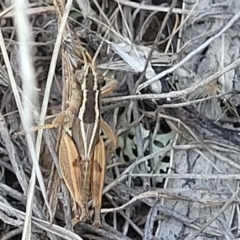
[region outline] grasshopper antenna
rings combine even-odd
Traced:
[[[104,35],[98,48],[92,60],[92,63],[95,64],[96,60],[101,48],[102,48],[104,41],[106,38],[111,29],[112,26],[114,22],[116,17],[114,17],[114,18],[110,24],[110,25]]]

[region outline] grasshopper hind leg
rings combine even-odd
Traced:
[[[64,134],[61,139],[60,143],[59,154],[59,158],[60,166],[63,177],[64,180],[68,188],[73,199],[74,203],[76,218],[80,220],[80,221],[84,221],[87,220],[88,216],[88,210],[85,203],[86,202],[85,197],[82,186],[83,182],[82,173],[82,166],[80,157],[74,143],[71,138],[68,134]]]
[[[102,226],[101,225],[101,217],[102,195],[104,185],[106,170],[106,155],[104,143],[102,138],[100,137],[99,136],[99,140],[96,145],[92,160],[93,161],[92,166],[92,174],[91,179],[92,177],[92,183],[91,187],[92,195],[93,202],[94,216],[93,226],[98,227]]]
[[[118,146],[118,139],[116,135],[108,124],[101,118],[101,128],[107,137],[110,141],[109,152],[115,153],[114,152]]]

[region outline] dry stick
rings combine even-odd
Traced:
[[[2,240],[14,239],[12,238],[15,237],[17,235],[21,234],[23,230],[23,228],[21,227],[19,227],[5,234],[1,239]]]
[[[157,216],[158,208],[160,207],[161,203],[158,201],[156,201],[156,202],[150,209],[148,213],[145,225],[144,234],[143,239],[146,240],[152,240],[152,234],[155,220]]]
[[[127,96],[118,97],[106,98],[101,100],[105,103],[116,101],[135,99],[153,99],[174,98],[178,98],[186,95],[194,91],[199,88],[204,86],[208,84],[223,74],[240,65],[240,58],[239,58],[230,64],[226,67],[217,72],[206,79],[201,81],[198,83],[193,83],[195,84],[183,90],[177,91],[172,91],[168,93],[156,94],[147,94]]]
[[[167,195],[163,193],[156,191],[149,191],[145,192],[133,197],[131,200],[119,207],[115,208],[102,209],[101,213],[106,213],[118,211],[123,209],[130,205],[131,205],[135,202],[142,199],[149,198],[154,198],[157,200],[158,200],[163,197],[167,199],[175,199],[175,196]],[[226,208],[223,208],[226,207],[226,204],[233,203],[231,202],[236,201],[237,195],[236,193],[238,192],[239,191],[235,192],[229,200],[225,203],[222,209],[223,212]],[[218,213],[217,217],[219,215]],[[188,199],[183,199],[186,200]],[[204,230],[206,227],[203,229]]]
[[[216,192],[212,191],[204,190],[199,190],[195,191],[188,189],[173,188],[168,190],[161,189],[157,189],[156,193],[161,194],[161,198],[166,198],[175,200],[188,201],[198,203],[202,206],[215,206],[213,207],[222,206],[226,202],[231,195],[231,191],[228,189],[223,189],[224,193],[220,190]],[[160,205],[158,210],[170,217],[174,218],[180,222],[185,224],[188,226],[197,230],[202,226],[196,223],[193,225],[194,219],[190,219],[174,210],[170,210],[170,209],[164,206]],[[134,190],[126,187],[122,184],[120,184],[119,188],[122,194],[126,194],[134,197],[140,194],[140,190]],[[151,207],[155,205],[156,201],[156,197],[149,197],[147,198],[143,198],[141,201]],[[214,234],[211,227],[210,227],[203,232]],[[233,203],[238,203],[237,197]],[[204,199],[199,199],[199,196],[203,196]],[[108,179],[108,182],[111,182],[113,180]],[[219,236],[221,236],[220,231],[218,231]],[[218,201],[215,201],[217,197]]]
[[[18,88],[16,85],[16,84],[12,71],[11,67],[6,50],[4,45],[4,41],[1,32],[0,33],[0,43],[4,59],[5,63],[7,67],[10,81],[16,102],[19,110],[19,114],[20,114],[22,121],[24,118],[23,109],[21,103],[20,97],[18,92]],[[44,188],[45,189],[44,183],[40,183],[44,181],[42,181],[41,172],[39,167],[37,163],[36,165],[36,161],[33,161],[35,169],[37,172],[38,179],[39,181],[43,196],[45,199],[46,200],[45,192]],[[34,149],[34,146],[30,147],[29,146],[30,151]],[[23,121],[23,125],[25,125],[25,121]],[[27,136],[27,139],[29,139],[29,136]],[[32,145],[31,143],[29,144]],[[50,210],[49,206],[48,207]],[[31,142],[31,140],[29,141]],[[33,153],[32,151],[31,153]]]
[[[146,192],[145,192],[135,196],[130,200],[121,206],[114,208],[102,209],[102,211],[100,212],[105,213],[114,212],[125,209],[128,206],[133,204],[133,203],[142,199],[151,198],[149,199],[156,198],[154,199],[158,200],[162,197],[168,198],[169,199],[173,199],[173,197],[169,196],[168,196],[165,194],[160,193],[156,191],[148,191]]]
[[[234,229],[231,226],[235,223],[230,219],[227,224],[227,220],[223,219],[226,217],[224,216],[219,216],[218,220],[217,218],[216,220],[216,224],[219,230],[220,228],[223,236],[223,238],[224,236],[226,240],[231,240],[235,239],[234,235],[233,234]],[[235,205],[231,210],[231,211],[234,215],[235,209]]]
[[[55,75],[55,69],[59,52],[59,51],[61,44],[62,36],[67,20],[71,7],[72,3],[72,0],[69,0],[66,5],[59,30],[55,44],[49,70],[46,86],[45,90],[44,95],[41,112],[40,115],[39,124],[42,125],[44,124],[45,117],[47,110],[49,99],[54,73]],[[39,158],[40,152],[43,131],[43,130],[39,130],[38,133],[36,143],[36,154]],[[50,220],[52,223],[52,216],[50,216]]]
[[[199,174],[187,174],[183,173],[185,174],[151,174],[151,177],[157,176],[155,177],[172,178],[179,178],[201,179],[227,179],[231,180],[236,179],[236,180],[240,179],[240,174]],[[143,158],[136,161],[136,163],[130,165],[121,175],[118,179],[116,179],[109,184],[104,188],[104,193],[108,191],[120,182],[127,178],[130,171],[138,164],[152,158],[156,155],[160,153],[158,152],[154,153],[153,153]],[[132,174],[132,176],[136,176],[136,174]],[[172,147],[169,147],[169,151],[171,148]],[[106,210],[103,210],[103,214],[105,211]],[[237,167],[239,168],[238,164]],[[163,150],[166,151],[166,150],[167,149]]]
[[[105,237],[102,239],[105,239],[106,233],[110,235],[110,234],[113,235],[109,237],[112,237],[108,239],[113,240],[122,240],[122,239],[126,240],[130,240],[133,238],[130,238],[123,234],[121,230],[121,232],[108,225],[107,226],[103,226],[102,228],[105,232],[105,235],[102,235]],[[98,229],[97,233],[100,234],[98,233],[99,229]],[[87,226],[89,226],[88,224]]]
[[[4,190],[4,191],[8,192],[8,195],[18,200],[24,204],[26,204],[27,198],[25,197],[27,194],[28,185],[28,181],[21,164],[17,152],[16,152],[10,137],[4,120],[0,111],[0,128],[1,136],[6,147],[9,157],[11,163],[14,171],[13,172],[15,173],[19,183],[23,191],[24,195],[20,194],[20,193],[4,184],[0,184],[0,189]],[[36,216],[40,217],[38,218],[43,218],[43,215],[39,207],[38,207],[36,199],[35,200],[33,204],[33,210]]]
[[[7,212],[5,208],[4,210],[0,211],[0,218],[1,222],[2,222],[11,226],[19,226],[23,225],[23,221],[16,217],[15,218],[15,219],[8,216],[10,215],[8,209]],[[1,204],[1,201],[4,202],[6,202],[0,198],[0,200],[1,200],[0,202]],[[6,211],[6,215],[5,213]]]
[[[222,161],[223,161],[234,167],[238,169],[240,169],[240,165],[230,159],[226,157],[221,154],[220,155],[217,151],[213,151],[212,149],[202,142],[202,146],[210,153]],[[172,118],[172,120],[176,121],[182,124],[187,131],[199,142],[200,142],[200,141],[195,133],[192,132],[191,129],[182,122],[177,119]],[[165,116],[161,114],[161,116],[162,116],[164,117]],[[231,189],[231,186],[228,187]],[[198,151],[198,152],[200,151],[196,150],[194,151]],[[204,157],[201,153],[200,154]],[[218,168],[217,170],[219,171]]]
[[[23,167],[21,163],[18,155],[12,141],[7,128],[6,123],[0,110],[0,134],[2,141],[5,146],[5,150],[6,150],[12,166],[13,170],[14,173],[19,183],[24,194],[27,195],[28,183],[27,177],[24,171]]]
[[[133,89],[132,93],[133,95],[136,91],[138,87],[138,86],[144,77],[147,68],[152,54],[157,43],[161,37],[164,29],[170,16],[172,12],[172,10],[176,4],[177,0],[173,0],[173,1],[170,8],[168,13],[165,16],[163,22],[159,31],[154,41],[154,43],[148,55],[148,57],[146,61],[144,69],[142,73],[136,83]],[[139,113],[137,110],[137,104],[136,102],[132,102],[133,108],[133,112],[134,118],[136,121],[139,117]],[[143,155],[143,146],[142,141],[137,140],[137,144],[138,155],[140,152],[140,157],[144,156]],[[141,134],[139,126],[136,126],[136,135],[137,139],[142,139],[141,138]],[[140,144],[141,142],[141,146]]]
[[[127,178],[130,171],[139,164],[153,158],[155,156],[159,154],[168,150],[171,150],[171,146],[169,146],[165,148],[163,149],[165,150],[161,149],[160,151],[152,153],[147,156],[140,159],[138,159],[126,169],[124,171],[119,177],[110,183],[106,186],[105,187],[103,193],[107,192],[108,191],[120,182]]]
[[[218,214],[216,214],[205,224],[194,234],[192,234],[194,235],[189,237],[185,240],[192,240],[196,239],[197,236],[205,229],[216,219],[217,219],[217,217],[225,211],[236,198],[237,197],[239,192],[239,187],[234,193],[230,199],[226,202],[219,212],[216,213]]]
[[[154,43],[149,53],[145,64],[144,69],[136,83],[131,93],[134,94],[136,91],[139,85],[143,79],[145,75],[146,70],[148,66],[151,56],[154,50],[155,46],[161,37],[163,31],[172,12],[172,10],[176,4],[177,0],[173,0],[169,11],[165,16],[163,22],[159,31],[154,41]],[[137,144],[137,149],[139,157],[143,157],[143,144],[141,140],[142,139],[141,136],[140,126],[138,124],[135,129],[136,133],[136,138],[138,139]],[[136,101],[132,101],[131,105],[133,106],[133,112],[134,120],[137,120],[139,117],[139,113],[137,110],[137,105]],[[146,228],[147,224],[144,231],[145,233],[145,235],[150,235],[148,234],[153,235],[150,233],[146,233],[147,232],[154,227],[150,226],[147,226],[150,228]],[[146,185],[147,181],[148,180],[143,178],[144,185]],[[143,169],[146,168],[144,164],[142,164],[139,166],[143,168]]]
[[[137,152],[138,158],[140,158],[144,156],[143,144],[143,140],[141,131],[140,124],[137,124],[135,127],[135,134],[137,141]],[[137,101],[131,101],[130,105],[129,110],[133,115],[133,117],[134,121],[136,121],[140,118],[140,114],[139,114]],[[127,83],[127,85],[129,89],[129,91],[134,88],[134,84],[133,79],[132,77]],[[139,169],[144,172],[147,171],[146,167],[147,166],[143,163],[139,165]],[[141,178],[143,182],[143,186],[145,186],[149,185],[148,181],[149,180],[141,176]],[[130,186],[132,185],[132,180],[131,178],[132,177],[128,178],[127,185]],[[125,222],[125,229],[124,227],[125,233],[128,231],[126,231],[129,226],[129,222]],[[128,73],[127,76],[131,76],[133,74]],[[130,217],[130,213],[127,213],[128,217]]]
[[[50,13],[55,11],[55,10],[54,6],[46,6],[48,7],[43,7],[29,8],[27,12],[25,12],[26,15],[30,15],[42,13]],[[12,10],[12,6],[0,13],[0,19],[9,18],[15,17],[15,13]],[[10,9],[10,13],[9,11]]]
[[[32,223],[36,225],[39,228],[45,231],[53,233],[57,235],[62,238],[69,240],[82,240],[82,238],[76,234],[64,228],[54,224],[52,224],[43,220],[39,219],[35,217],[32,217]],[[5,212],[8,211],[12,216],[16,216],[18,219],[25,220],[26,215],[25,214],[25,213],[10,206],[0,201],[0,209]]]
[[[198,99],[185,102],[176,103],[170,104],[172,103],[168,104],[164,104],[158,107],[161,108],[178,108],[186,106],[194,105],[198,103],[204,102],[208,100],[221,98],[224,96],[232,94],[232,95],[235,94],[239,94],[240,92],[236,92],[230,91],[232,92],[229,92],[218,94],[214,96],[210,96],[202,99]]]
[[[44,95],[42,107],[40,116],[39,125],[44,125],[45,116],[47,111],[47,108],[49,100],[50,92],[53,80],[53,77],[55,73],[55,69],[59,52],[59,51],[61,44],[62,36],[67,20],[71,8],[72,2],[72,0],[69,0],[66,5],[63,15],[60,27],[59,28],[57,38],[55,44],[51,61],[48,76],[45,90]],[[38,156],[39,155],[42,137],[42,133],[43,131],[42,129],[38,131],[38,133],[36,146],[36,150]]]
[[[113,22],[110,22],[109,26],[103,37],[97,50],[96,51],[94,56],[92,60],[92,64],[95,65],[96,63],[97,58],[103,45],[104,41],[109,33],[113,24],[115,20],[115,16],[113,20],[111,21]]]
[[[229,163],[230,164],[231,164],[231,160],[230,162],[229,159],[224,157],[224,156],[221,155],[216,152],[214,152],[209,148],[206,146],[205,146],[208,151],[213,154],[214,154],[214,156],[218,157],[220,159]],[[238,167],[239,169],[239,167],[236,163],[232,162],[232,163],[237,166],[234,167]],[[231,186],[229,186],[229,189],[231,189]],[[239,173],[238,176],[240,176]],[[219,171],[218,168],[217,170]],[[227,184],[229,185],[228,182]]]
[[[173,26],[172,33],[168,36],[170,37],[167,37],[165,41],[168,42],[165,44],[167,44],[165,48],[164,53],[167,54],[169,53],[169,48],[171,47],[171,43],[174,47],[173,43],[174,45],[173,40],[175,33],[176,35],[176,30],[179,24],[179,15],[177,14],[175,14],[175,22]],[[157,44],[160,45],[160,42]],[[189,17],[191,16],[189,15],[188,15]]]
[[[137,141],[137,150],[138,158],[142,158],[144,156],[143,143],[141,131],[140,126],[138,123],[135,127],[135,133]],[[138,109],[138,105],[136,101],[132,101],[130,104],[129,110],[131,111],[133,115],[134,121],[137,121],[140,117],[140,115]],[[134,87],[133,78],[131,78],[127,83],[130,92]],[[146,171],[146,165],[144,164],[142,164],[138,167],[144,171]],[[147,180],[143,178],[144,186],[146,182],[147,184]],[[128,73],[128,76],[132,76],[133,75]]]
[[[142,81],[145,75],[145,73],[147,69],[150,59],[154,50],[162,35],[164,29],[171,14],[172,14],[172,10],[173,10],[177,2],[177,0],[173,0],[169,10],[165,16],[160,29],[154,41],[153,46],[152,46],[150,51],[149,51],[147,59],[145,65],[144,69],[136,83],[134,88],[132,92],[132,95],[134,92],[134,95],[139,87],[139,85]]]
[[[52,86],[53,77],[55,70],[57,60],[60,47],[62,42],[62,38],[65,32],[68,27],[67,19],[72,5],[72,0],[70,0],[65,6],[61,5],[64,3],[54,1],[55,7],[55,11],[59,17],[58,21],[59,21],[58,35],[56,40],[52,58],[45,91],[42,107],[42,121],[44,119],[46,112],[49,99],[51,84]],[[51,178],[51,182],[49,182],[48,187],[51,187],[50,201],[50,202],[55,212],[57,207],[58,202],[57,191],[60,185],[60,179],[62,179],[62,175],[58,160],[56,163],[54,160],[54,166],[52,166],[52,171]],[[62,190],[63,194],[67,194],[61,199],[66,202],[69,198],[68,193],[65,186],[62,181]],[[70,216],[71,212],[68,205],[64,210],[65,213],[64,216]],[[70,221],[71,217],[68,217],[66,223],[67,229],[72,230]],[[58,140],[56,150],[60,147],[58,146],[61,133],[61,126],[58,135]],[[64,102],[65,95],[63,95],[62,109],[64,108],[65,100]],[[63,12],[57,8],[62,6]],[[58,159],[58,157],[54,158],[52,154],[53,160]],[[47,144],[49,149],[52,145]],[[65,203],[62,204],[65,205]]]
[[[120,210],[119,213],[128,223],[142,238],[143,234],[140,228],[137,226],[136,225],[133,221],[127,214],[127,212],[125,213],[124,211]],[[115,201],[114,201],[110,195],[111,194],[106,194],[106,196],[110,202],[114,207],[117,207],[117,205]],[[125,233],[124,235],[126,235]]]
[[[176,173],[164,174],[146,174],[142,173],[140,174],[128,174],[128,176],[135,177],[141,177],[141,176],[145,177],[149,177],[153,178],[156,177],[160,178],[177,179],[205,179],[205,180],[209,179],[213,179],[222,180],[220,179],[229,180],[239,180],[240,178],[240,174],[204,174],[186,173],[180,173],[174,174]],[[239,167],[238,165],[238,169],[240,169]]]
[[[210,148],[218,151],[219,152],[235,153],[238,154],[240,153],[239,149],[236,147],[228,146],[230,145],[220,143],[216,141],[207,140],[203,140],[203,142],[206,146],[206,143]],[[179,145],[175,146],[172,147],[176,150],[187,150],[196,148],[200,148],[199,149],[203,148],[203,144],[195,142],[194,142],[190,144]]]
[[[99,19],[100,22],[101,17],[101,15],[104,19],[106,23],[110,25],[110,19],[108,19],[108,18],[104,12],[104,10],[102,9],[97,1],[98,0],[93,0],[93,2],[98,10],[99,12],[99,17],[95,12],[95,16],[93,15],[94,16],[90,16],[90,20],[91,18],[92,17],[98,19]],[[98,28],[96,32],[99,32],[99,25]]]
[[[227,163],[235,168],[240,169],[240,165],[237,163],[228,158],[223,155],[218,153],[219,152],[214,151],[208,147],[205,143],[204,145],[204,141],[200,140],[196,134],[184,123],[175,118],[163,115],[164,114],[160,114],[158,115],[167,119],[170,119],[179,123],[194,137],[197,141],[198,142],[202,142],[202,146],[210,153],[222,161],[226,162]]]
[[[7,193],[8,196],[17,200],[20,202],[22,203],[20,204],[25,204],[27,200],[27,199],[26,195],[21,193],[15,189],[12,188],[5,184],[0,182],[0,189]]]
[[[24,0],[19,0],[15,8],[15,22],[18,35],[19,42],[20,62],[21,76],[22,74],[23,89],[25,94],[23,98],[23,109],[19,108],[21,104],[17,101],[20,99],[18,91],[17,93],[18,97],[16,100],[18,106],[21,119],[23,126],[25,130],[30,128],[32,124],[32,119],[31,108],[33,102],[37,103],[34,93],[35,83],[33,63],[31,57],[30,49],[27,43],[31,41],[31,29],[29,21],[24,13],[28,9]],[[52,214],[50,206],[47,199],[46,189],[44,183],[40,168],[38,162],[38,158],[36,154],[34,145],[35,143],[35,138],[33,133],[26,135],[29,150],[33,165],[32,169],[31,178],[29,183],[29,187],[27,203],[26,210],[26,217],[24,223],[24,227],[22,237],[22,239],[31,239],[31,221],[35,188],[36,182],[36,175],[38,180],[45,203],[51,216]],[[16,97],[16,94],[13,95]]]
[[[90,225],[85,223],[80,223],[80,228],[84,229],[87,232],[93,232],[99,236],[103,236],[103,238],[98,238],[101,239],[106,239],[106,237],[106,236],[108,237],[107,239],[116,240],[132,240],[128,237],[123,235],[123,233],[106,224],[102,226],[102,229],[99,228],[97,229]],[[94,238],[91,235],[90,239]]]
[[[120,12],[122,16],[123,25],[122,27],[122,31],[121,31],[123,35],[128,35],[130,40],[134,39],[133,38],[132,34],[131,33],[130,29],[127,23],[127,21],[124,15],[124,13],[120,4],[119,3],[118,1],[118,7]]]
[[[174,66],[162,72],[151,79],[139,85],[137,91],[139,94],[141,90],[149,85],[153,82],[162,78],[168,74],[171,73],[177,69],[182,66],[189,60],[198,53],[205,49],[207,46],[211,44],[214,40],[222,35],[228,29],[237,21],[240,16],[240,9],[233,17],[219,33],[207,40],[204,44],[200,45],[197,49],[194,50],[190,53],[181,61]]]
[[[120,3],[124,5],[138,9],[153,11],[164,12],[169,12],[170,8],[171,7],[163,7],[154,5],[150,5],[137,3],[131,1],[123,0],[113,0],[116,2]],[[189,14],[190,11],[186,10],[183,10],[179,8],[175,8],[171,11],[174,13],[183,14]]]
[[[180,46],[183,33],[183,28],[182,28],[184,24],[185,24],[192,14],[197,6],[199,2],[199,0],[197,0],[194,5],[191,9],[189,14],[186,17],[182,14],[180,22],[182,23],[179,26],[172,34],[176,34],[179,31],[177,43],[176,49],[178,54],[179,52]],[[182,7],[183,8],[187,5],[185,4],[187,3],[183,2]]]
[[[134,89],[132,93],[136,93],[136,91],[139,85],[142,81],[145,75],[145,73],[149,63],[151,57],[156,45],[159,41],[162,35],[162,33],[173,10],[177,2],[177,0],[173,0],[172,2],[169,10],[165,16],[163,22],[159,31],[154,41],[154,43],[148,55],[145,65],[144,69],[136,83]],[[144,239],[151,239],[152,237],[152,232],[155,218],[157,213],[156,209],[152,208],[148,215],[148,220],[146,225],[145,223],[144,234]]]
[[[200,189],[194,189],[186,188],[184,189],[180,187],[179,188],[175,188],[161,189],[156,187],[151,190],[154,191],[154,190],[160,194],[172,199],[193,202],[198,203],[203,206],[221,206],[230,198],[233,193],[231,190],[226,187],[223,187],[217,190],[213,190],[198,188]],[[120,183],[117,189],[119,194],[123,194],[133,196],[140,194],[142,190],[140,189],[143,187],[137,187],[134,191],[132,188],[128,188],[123,184],[125,183]],[[149,204],[147,205],[151,206],[155,205],[155,199],[148,199]],[[112,180],[111,178],[107,178],[108,183],[109,182],[113,181]],[[236,198],[234,203],[238,203],[238,198]]]
[[[85,20],[89,15],[91,15],[89,16],[96,15],[94,11],[92,9],[90,5],[89,0],[76,0],[78,4],[80,9],[81,9],[81,12]]]
[[[205,200],[201,200],[198,196],[204,193],[204,196],[206,196],[206,192],[208,193],[209,192],[205,190],[203,193],[201,190],[193,191],[189,190],[191,189],[169,189],[166,191],[162,189],[158,190],[158,194],[163,194],[161,197],[165,196],[166,198],[170,198],[174,200],[180,199],[179,200],[194,202],[198,202],[202,206],[221,206],[227,201],[226,197],[228,197],[230,192],[229,190],[227,194],[219,194],[221,195],[220,200],[218,194],[216,195],[212,195],[213,191],[209,191],[212,200],[206,202]],[[169,217],[173,218],[182,223],[188,226],[197,230],[199,230],[202,225],[201,225],[197,223],[192,223],[196,220],[195,219],[191,219],[174,210],[170,209],[165,206],[160,205],[158,209],[160,212]],[[152,207],[156,204],[156,199],[149,197],[150,198],[145,198],[141,200],[143,202],[149,206]],[[203,232],[208,233],[209,233],[213,235],[221,236],[222,235],[220,231],[215,229],[210,226],[210,227]],[[126,189],[122,184],[121,189],[127,190],[126,193],[129,194],[134,197],[139,194],[139,191],[138,191],[131,189]],[[234,202],[238,203],[237,197]],[[219,200],[216,202],[216,196]],[[125,192],[126,191],[122,191],[124,194]]]
[[[0,13],[0,19],[1,19],[15,8],[16,4],[16,3],[12,5]],[[14,14],[12,17],[15,16]]]

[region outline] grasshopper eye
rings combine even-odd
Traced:
[[[83,82],[84,77],[85,75],[83,71],[81,70],[76,70],[75,75],[75,80],[80,84],[84,83]]]
[[[101,71],[97,70],[96,73],[96,77],[99,87],[101,87],[103,85],[104,81],[104,77]]]

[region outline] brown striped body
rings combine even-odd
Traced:
[[[111,128],[100,118],[100,101],[101,87],[103,80],[103,76],[98,71],[95,65],[95,62],[98,52],[93,59],[82,45],[80,40],[76,33],[66,24],[63,34],[63,46],[62,50],[64,91],[63,98],[63,109],[66,109],[65,113],[60,115],[53,124],[53,128],[63,123],[63,129],[59,149],[59,159],[63,178],[70,192],[74,202],[76,213],[76,218],[81,221],[85,221],[89,217],[88,210],[88,203],[90,192],[92,195],[94,214],[94,218],[93,225],[97,227],[101,226],[100,216],[102,201],[102,193],[104,182],[106,167],[106,152],[103,140],[100,136],[100,125],[106,135],[110,136],[111,140],[116,143],[115,136]],[[65,1],[59,0],[53,0],[56,9],[60,24],[65,6]],[[111,91],[115,88],[111,88],[106,93]]]
[[[105,177],[105,149],[103,155],[99,157],[104,159],[98,159],[94,162],[96,157],[94,157],[95,148],[99,141],[100,127],[100,122],[101,118],[100,113],[101,85],[103,81],[103,76],[92,68],[92,64],[86,64],[84,70],[76,71],[74,81],[72,85],[72,95],[69,102],[69,107],[66,112],[66,122],[63,128],[63,137],[67,134],[69,138],[65,137],[61,139],[71,139],[75,147],[76,148],[71,150],[74,156],[78,153],[79,157],[76,161],[72,161],[73,166],[68,167],[64,166],[65,170],[64,172],[68,175],[73,175],[74,172],[78,172],[77,179],[75,179],[75,187],[72,186],[72,181],[65,181],[69,183],[70,192],[74,192],[75,200],[80,209],[77,209],[79,215],[80,220],[84,221],[88,216],[88,202],[91,192],[102,192],[104,182],[104,178],[100,181],[101,189],[96,188],[93,182],[99,183],[94,180],[95,176],[99,177],[99,173],[103,173]],[[75,167],[79,170],[70,170]],[[102,140],[101,142],[102,147],[104,147]],[[99,161],[104,164],[99,165]],[[98,173],[93,175],[93,171]],[[78,194],[75,192],[77,187]],[[62,145],[68,145],[63,142]],[[100,212],[98,210],[98,215],[100,216]],[[100,221],[100,217],[99,218],[98,222]],[[65,153],[61,155],[66,155]]]

